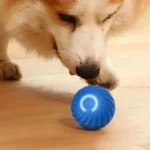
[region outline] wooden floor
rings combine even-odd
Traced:
[[[27,84],[33,83],[30,79],[26,85],[21,85],[25,83],[0,83],[0,150],[43,150],[47,149],[54,150],[84,150],[82,149],[91,150],[139,150],[150,149],[150,120],[149,122],[150,114],[150,88],[139,88],[121,87],[114,91],[113,94],[116,100],[117,105],[117,109],[116,114],[113,120],[107,127],[102,130],[98,131],[85,131],[80,129],[73,119],[71,115],[70,108],[70,104],[73,94],[72,92],[58,92],[52,90],[53,88],[48,89],[48,85],[44,87],[37,83],[32,86],[27,86]],[[48,79],[43,79],[40,81],[47,84]]]
[[[117,41],[117,44],[112,42],[109,47],[114,50],[110,54],[121,80],[120,87],[112,92],[117,104],[116,114],[112,122],[107,127],[102,130],[96,131],[87,131],[80,129],[71,116],[70,105],[73,96],[76,91],[86,85],[77,77],[68,75],[68,71],[64,68],[59,63],[54,61],[50,62],[39,60],[34,56],[27,57],[21,51],[17,52],[13,52],[15,48],[17,50],[21,48],[15,43],[10,43],[10,54],[13,60],[21,66],[24,77],[20,82],[0,82],[0,150],[150,150],[150,68],[149,70],[150,63],[149,59],[150,49],[150,38],[145,30],[145,34],[141,35],[141,33],[139,38],[136,33],[131,35],[132,37],[127,36],[122,39]],[[142,37],[141,36],[145,37],[145,41]],[[146,31],[150,30],[148,27]]]

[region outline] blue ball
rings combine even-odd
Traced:
[[[115,102],[112,96],[105,88],[95,85],[91,86],[87,86],[79,90],[75,95],[72,102],[71,108],[72,114],[76,122],[83,128],[87,130],[96,130],[100,129],[104,127],[111,121],[114,116],[115,112]]]

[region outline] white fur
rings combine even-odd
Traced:
[[[99,21],[100,20],[105,19],[103,18],[112,13],[117,9],[119,5],[113,4],[115,5],[110,5],[107,0],[106,1],[102,1],[96,0],[93,1],[89,0],[82,0],[77,2],[73,8],[69,11],[70,13],[71,14],[80,16],[80,18],[82,22],[82,26],[78,28],[72,33],[69,32],[69,27],[65,26],[56,25],[54,22],[52,26],[50,26],[50,31],[54,36],[58,45],[58,49],[60,53],[62,60],[67,67],[72,71],[75,72],[76,66],[77,66],[81,63],[83,63],[86,59],[90,59],[100,64],[101,60],[101,59],[105,59],[102,57],[105,56],[105,45],[105,37],[112,23],[112,19],[103,24],[97,24],[95,15]]]
[[[12,68],[16,67],[18,73],[18,67],[10,62],[6,52],[7,44],[9,36],[15,38],[23,44],[29,51],[34,50],[40,55],[47,57],[52,57],[57,56],[54,47],[54,41],[56,42],[58,49],[59,56],[64,65],[70,70],[76,74],[76,67],[82,63],[89,59],[97,64],[100,68],[100,75],[94,80],[97,84],[105,86],[105,84],[107,88],[114,88],[118,83],[118,81],[114,71],[109,62],[109,58],[107,58],[106,44],[110,33],[110,29],[114,28],[115,29],[128,25],[133,19],[133,8],[134,10],[136,0],[124,0],[123,4],[116,4],[112,3],[108,0],[77,0],[71,8],[66,13],[77,16],[81,23],[72,33],[72,25],[63,25],[57,21],[56,22],[57,18],[54,19],[54,15],[50,6],[45,5],[42,1],[38,0],[34,1],[33,0],[29,1],[20,0],[19,5],[15,5],[10,11],[4,10],[3,3],[4,5],[5,0],[0,0],[0,30],[2,30],[0,33],[0,78],[5,79],[5,73],[8,77],[13,76],[20,78],[20,73],[19,73],[17,77],[11,72]],[[111,14],[117,10],[119,11],[111,18],[103,23],[102,22],[103,19],[110,14]],[[4,64],[8,66],[7,73]],[[9,14],[11,16],[9,19]]]

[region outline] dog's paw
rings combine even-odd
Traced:
[[[115,72],[108,71],[104,71],[104,69],[99,76],[95,79],[94,80],[90,80],[86,81],[89,83],[87,84],[94,85],[98,85],[104,87],[109,90],[112,90],[118,87],[119,83],[118,77],[116,76]]]
[[[22,76],[18,66],[15,64],[9,61],[0,61],[0,81],[5,80],[17,80],[21,79]]]
[[[94,80],[90,80],[86,81],[89,83],[87,84],[94,85],[98,85],[104,87],[109,90],[114,90],[112,89],[118,88],[116,87],[120,84],[118,84],[118,80],[114,79],[112,81],[112,79],[107,81],[103,81],[96,79]]]

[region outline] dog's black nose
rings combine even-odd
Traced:
[[[76,72],[79,77],[80,75],[80,77],[88,80],[89,79],[94,79],[99,75],[100,69],[97,65],[93,64],[92,65],[86,64],[76,67]]]

